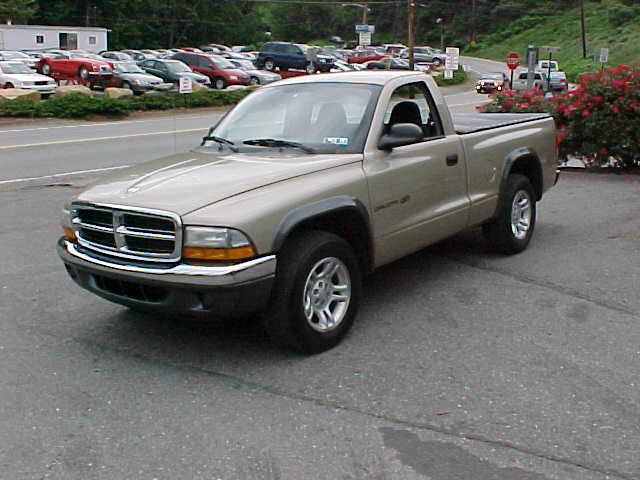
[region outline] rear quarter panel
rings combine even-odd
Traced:
[[[538,158],[542,167],[543,179],[543,191],[549,188],[553,185],[557,163],[555,140],[555,127],[553,118],[548,118],[530,122],[502,127],[468,134],[460,135],[466,154],[468,173],[468,189],[471,202],[470,225],[480,224],[490,218],[496,210],[501,183],[506,170],[509,166],[507,160],[512,153],[518,150],[527,148],[533,151]]]

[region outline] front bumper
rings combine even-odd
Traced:
[[[56,85],[54,84],[49,84],[47,85],[27,85],[19,87],[17,87],[23,90],[25,90],[36,91],[42,94],[53,94],[55,91]]]
[[[107,257],[97,257],[94,253],[90,255],[80,250],[78,246],[61,238],[58,243],[57,250],[71,278],[81,287],[111,301],[142,310],[194,314],[214,315],[224,317],[243,315],[263,310],[268,306],[276,269],[276,256],[272,255],[229,266],[199,266],[180,264],[168,267],[146,266],[123,262]]]

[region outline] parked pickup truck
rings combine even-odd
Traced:
[[[295,78],[273,83],[254,91],[212,128],[196,150],[134,166],[79,193],[63,210],[63,235],[57,249],[73,281],[93,293],[136,310],[227,316],[258,313],[276,343],[310,353],[323,351],[337,344],[350,328],[360,304],[362,277],[374,269],[473,226],[481,225],[491,247],[509,255],[523,251],[532,237],[536,220],[536,204],[555,182],[557,154],[553,119],[543,114],[473,114],[452,117],[432,78],[420,72],[392,71],[365,71]]]

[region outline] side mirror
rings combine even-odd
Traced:
[[[399,123],[391,125],[389,132],[382,135],[378,143],[378,148],[381,150],[390,150],[397,147],[413,144],[419,142],[424,138],[424,134],[422,130],[419,126],[412,123]]]

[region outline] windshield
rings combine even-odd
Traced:
[[[118,73],[145,73],[136,63],[132,62],[127,62],[129,63],[125,63],[117,64],[115,66],[115,71]]]
[[[94,54],[86,53],[75,53],[70,55],[71,58],[84,58],[96,60],[104,61],[104,58]]]
[[[2,63],[0,66],[1,71],[6,74],[32,74],[35,72],[25,64],[19,63]]]
[[[212,56],[212,59],[217,69],[232,69],[236,67],[228,60],[222,57],[214,56]]]
[[[21,58],[19,59],[29,58],[29,56],[21,52],[14,52],[10,51],[8,52],[0,52],[0,55],[5,57],[8,58]]]
[[[233,60],[234,65],[243,70],[254,70],[256,69],[252,62],[248,60]]]
[[[482,80],[502,80],[503,78],[501,74],[490,74],[482,76]]]
[[[185,64],[179,61],[172,61],[168,62],[164,62],[167,67],[169,71],[176,73],[187,72],[191,72],[191,69]]]
[[[253,151],[259,147],[243,145],[244,141],[256,139],[274,139],[297,143],[310,148],[319,153],[362,153],[381,86],[365,84],[326,83],[322,84],[314,83],[263,88],[254,92],[234,108],[215,129],[212,135],[229,140],[244,151]]]

